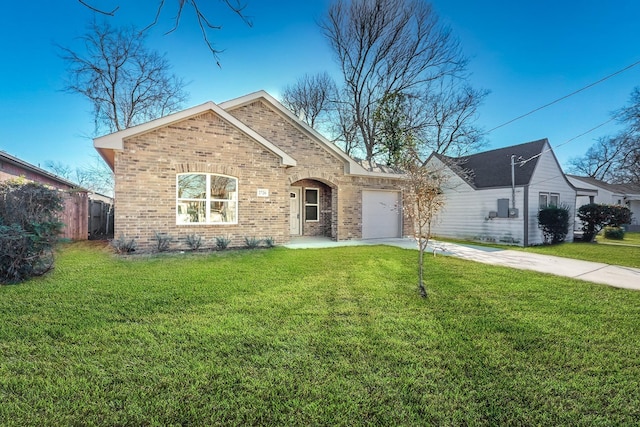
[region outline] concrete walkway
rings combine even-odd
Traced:
[[[429,254],[452,256],[483,263],[536,271],[598,283],[621,288],[640,290],[640,269],[538,254],[526,252],[470,245],[455,244],[446,242],[430,241],[428,249]],[[299,238],[284,246],[293,249],[367,245],[387,245],[410,249],[417,249],[417,243],[412,239],[399,238],[395,239],[380,239],[345,241],[337,242],[321,238]]]

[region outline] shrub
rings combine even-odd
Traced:
[[[253,249],[258,248],[262,240],[255,237],[246,237],[244,238],[245,242],[245,247],[248,249]]]
[[[265,245],[267,248],[271,248],[275,247],[275,241],[273,237],[268,237],[263,240]]]
[[[584,240],[589,242],[593,241],[593,238],[606,226],[618,227],[624,224],[630,223],[631,219],[631,213],[628,207],[616,205],[594,204],[588,204],[580,207],[577,213],[578,218],[583,222]]]
[[[539,211],[538,216],[538,221],[544,235],[545,243],[556,244],[564,241],[569,229],[569,215],[570,209],[565,206],[549,206]]]
[[[43,274],[50,270],[53,266],[53,249],[63,225],[56,216],[62,211],[63,203],[60,192],[46,187],[40,184],[21,180],[10,180],[0,184],[0,283],[13,283],[23,281],[30,277]]]
[[[166,233],[163,233],[155,232],[155,239],[157,242],[157,246],[156,248],[158,252],[163,252],[168,250],[171,242],[173,239],[171,236]]]
[[[605,238],[615,240],[623,240],[625,232],[623,228],[621,227],[612,227],[608,226],[604,228],[604,232]]]
[[[188,246],[189,246],[191,250],[195,251],[199,249],[200,248],[202,244],[202,240],[201,236],[198,236],[194,234],[188,234],[186,238]]]
[[[137,247],[137,244],[134,239],[127,239],[121,234],[119,238],[112,241],[111,244],[112,246],[118,254],[128,254],[135,251]]]
[[[226,249],[231,241],[232,240],[228,237],[221,236],[215,237],[216,245],[216,249],[218,250],[222,250]]]

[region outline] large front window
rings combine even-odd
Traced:
[[[237,203],[238,187],[236,178],[222,175],[198,173],[200,174],[178,174],[177,179],[177,224],[237,224]]]

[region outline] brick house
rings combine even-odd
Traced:
[[[139,249],[148,250],[154,246],[155,232],[172,236],[175,248],[186,248],[188,235],[199,235],[210,248],[218,236],[230,237],[232,246],[243,246],[245,237],[273,238],[276,244],[288,243],[294,236],[323,236],[337,240],[397,237],[409,234],[410,223],[401,216],[402,193],[400,189],[401,175],[365,168],[296,117],[268,93],[261,91],[219,104],[210,102],[134,127],[94,139],[94,146],[115,173],[115,235],[136,239]]]
[[[63,238],[78,240],[86,240],[88,227],[88,191],[79,187],[74,183],[60,177],[29,163],[10,155],[5,152],[0,152],[0,181],[4,181],[19,178],[23,178],[30,181],[39,183],[58,190],[63,193],[63,198],[64,207],[59,219],[64,225],[61,236]]]

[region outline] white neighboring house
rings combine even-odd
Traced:
[[[591,203],[604,204],[623,205],[629,208],[632,212],[631,225],[628,230],[635,231],[640,231],[640,186],[631,184],[610,184],[594,178],[572,175],[567,175],[567,177],[574,186],[597,191],[597,195],[593,197],[578,196],[576,202],[576,208]]]
[[[432,229],[435,236],[481,241],[497,242],[525,246],[537,245],[545,242],[537,218],[540,208],[551,205],[567,206],[570,211],[570,222],[574,218],[576,198],[578,191],[567,179],[556,158],[547,139],[526,143],[484,152],[461,158],[452,158],[433,153],[427,162],[428,166],[437,170],[443,169],[450,177],[444,189],[445,204],[435,219]],[[569,223],[568,241],[573,240],[573,224]]]

